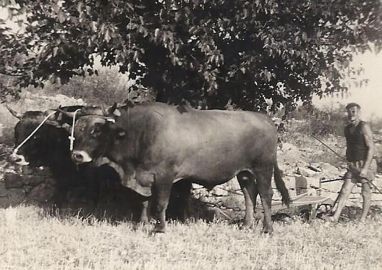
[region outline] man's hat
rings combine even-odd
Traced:
[[[357,107],[359,110],[361,107],[358,103],[352,102],[350,104],[349,102],[346,106],[346,108],[347,110],[353,107]]]

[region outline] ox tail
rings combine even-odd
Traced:
[[[284,204],[289,207],[289,205],[291,201],[288,190],[286,187],[284,182],[282,178],[282,173],[278,166],[277,162],[276,160],[274,167],[274,178],[277,190],[280,192],[282,199],[283,204]]]

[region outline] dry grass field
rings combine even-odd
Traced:
[[[41,209],[29,206],[0,209],[0,269],[150,269],[305,269],[382,269],[382,251],[381,247],[382,237],[382,216],[376,215],[363,224],[351,222],[332,224],[317,220],[310,224],[297,221],[288,224],[274,223],[275,231],[273,236],[260,234],[260,224],[253,229],[241,229],[238,225],[221,222],[206,223],[200,220],[184,224],[173,222],[169,224],[167,234],[150,235],[150,225],[140,225],[136,227],[127,222],[113,223],[106,221],[100,221],[90,217],[86,219],[75,217],[58,218],[46,215]]]

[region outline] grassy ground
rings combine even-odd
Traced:
[[[77,217],[61,218],[47,216],[38,208],[21,206],[16,208],[0,209],[0,269],[207,269],[382,269],[382,250],[380,244],[382,240],[382,216],[377,215],[363,224],[348,222],[341,224],[328,224],[318,220],[310,224],[295,221],[290,224],[274,223],[275,232],[272,237],[260,234],[260,225],[253,229],[242,229],[237,225],[220,222],[209,223],[198,221],[183,224],[174,222],[169,224],[167,233],[159,235],[149,235],[150,225],[134,227],[129,223],[124,222],[115,224],[90,218],[84,220]]]

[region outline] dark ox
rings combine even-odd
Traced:
[[[71,155],[69,148],[68,131],[68,121],[62,113],[57,112],[46,121],[29,140],[25,142],[11,158],[12,161],[20,165],[28,165],[34,167],[44,166],[49,168],[54,178],[56,187],[53,196],[52,203],[60,208],[66,197],[67,193],[69,189],[83,185],[87,185],[86,180],[97,172],[85,166],[79,170],[77,166],[73,163],[70,157]],[[17,146],[24,141],[53,110],[43,111],[28,111],[23,114],[20,114],[8,108],[13,115],[20,120],[15,127],[15,145]],[[89,187],[88,194],[93,193],[97,198],[98,188],[94,181],[87,181],[90,183]],[[83,109],[84,106],[69,106],[61,109],[69,112],[79,109]],[[86,107],[87,110],[96,113],[102,114],[102,111],[94,107]]]
[[[271,181],[274,172],[276,187],[280,192],[284,203],[289,204],[289,195],[278,168],[276,155],[277,139],[276,131],[273,123],[267,116],[259,113],[239,111],[233,112],[216,110],[204,111],[172,106],[159,103],[120,107],[115,122],[112,118],[97,115],[81,117],[75,124],[75,133],[76,139],[72,157],[75,162],[80,163],[89,162],[103,156],[121,166],[122,176],[122,184],[135,190],[145,196],[153,195],[155,199],[155,207],[157,222],[155,228],[155,232],[165,232],[165,211],[168,205],[170,191],[173,183],[182,180],[191,181],[203,185],[208,188],[228,181],[236,175],[244,194],[246,209],[244,221],[246,225],[252,224],[257,195],[260,194],[264,210],[264,220],[263,224],[265,232],[272,232],[271,209],[272,192]]]
[[[112,204],[108,203],[106,207],[121,208],[120,204],[124,204],[124,208],[129,208],[133,215],[133,220],[146,222],[148,219],[147,198],[144,197],[131,190],[124,187],[120,184],[120,179],[118,174],[108,162],[104,163],[99,166],[92,166],[95,164],[85,164],[78,166],[71,159],[71,155],[69,144],[70,125],[72,121],[73,112],[79,110],[76,117],[80,117],[87,114],[97,114],[102,115],[107,112],[99,107],[91,106],[67,106],[58,109],[56,113],[50,117],[30,139],[18,150],[18,153],[12,156],[12,161],[21,165],[29,164],[32,167],[47,166],[53,174],[56,186],[54,195],[53,193],[52,203],[59,208],[67,202],[69,194],[74,192],[84,200],[85,205],[91,203],[97,204],[104,197],[112,197]],[[15,144],[18,145],[33,132],[38,125],[54,110],[43,111],[28,111],[23,114],[19,114],[10,108],[8,108],[12,114],[20,120],[15,127]],[[173,218],[184,219],[187,213],[181,210],[187,205],[187,201],[178,197],[188,197],[192,186],[182,185],[176,185],[172,197],[172,205],[175,205],[168,214]],[[117,212],[116,209],[108,209],[109,212]]]

